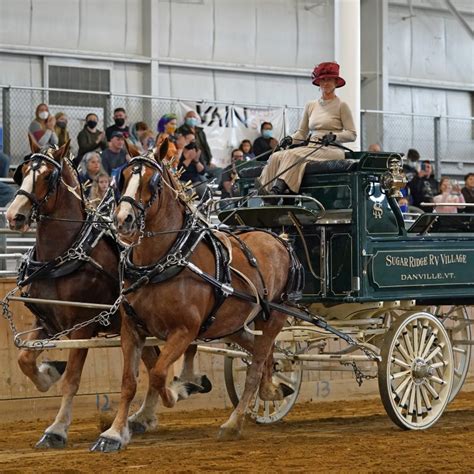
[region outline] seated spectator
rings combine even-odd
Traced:
[[[143,153],[154,147],[155,143],[154,133],[148,126],[145,122],[141,121],[135,123],[132,125],[129,139],[133,145],[134,145]]]
[[[410,192],[412,201],[412,205],[419,208],[425,212],[432,212],[433,207],[421,206],[421,203],[432,203],[434,195],[435,195],[439,186],[437,181],[434,177],[432,167],[429,161],[423,161],[419,170],[413,179],[409,182],[407,186]]]
[[[121,132],[117,131],[113,131],[110,137],[109,144],[108,148],[102,152],[102,164],[103,168],[108,175],[112,176],[112,170],[119,167],[127,162],[127,153],[124,146],[124,136]]]
[[[176,148],[175,143],[176,139],[175,135],[177,126],[177,119],[176,115],[172,114],[166,114],[162,116],[158,122],[157,127],[158,134],[156,138],[155,146],[159,148],[164,140],[168,139],[168,149],[166,157],[167,162],[174,162],[176,155]]]
[[[188,111],[185,116],[184,123],[176,130],[180,133],[191,133],[195,136],[195,140],[201,155],[201,161],[205,166],[207,171],[214,169],[216,169],[215,165],[211,163],[212,158],[212,154],[208,143],[206,135],[202,127],[198,127],[197,125],[199,122],[199,118],[198,114],[194,111]]]
[[[105,139],[105,133],[97,128],[98,123],[98,119],[97,115],[93,113],[88,113],[85,119],[85,124],[83,128],[78,134],[77,139],[79,148],[77,156],[73,161],[76,167],[78,167],[84,155],[89,152],[107,149],[107,143]]]
[[[253,153],[253,149],[251,141],[247,139],[243,139],[239,147],[239,149],[243,152],[245,161],[246,160],[250,160],[255,158],[255,154]]]
[[[122,136],[126,139],[128,138],[130,133],[129,128],[126,122],[127,117],[125,109],[121,107],[119,107],[114,110],[113,118],[114,120],[114,124],[106,128],[106,136],[108,143],[111,140],[113,132],[118,132],[122,133]]]
[[[94,181],[99,174],[104,172],[102,168],[101,157],[97,152],[90,152],[84,155],[83,162],[83,170],[79,174],[79,176],[81,183],[85,184],[85,193],[86,197],[89,196],[91,186]]]
[[[372,143],[374,144],[370,144],[368,148],[368,151],[372,153],[379,153],[383,150],[381,150],[381,146],[377,143]]]
[[[444,177],[440,181],[439,190],[439,194],[434,197],[434,203],[450,203],[457,204],[465,202],[463,195],[461,194],[458,186],[453,188],[450,178]],[[442,213],[452,213],[463,212],[464,207],[440,205],[435,207],[433,212]]]
[[[273,150],[278,144],[277,140],[273,136],[273,125],[269,122],[263,122],[261,125],[261,135],[254,141],[253,146],[253,150],[255,157],[260,158],[268,158]]]
[[[474,204],[474,173],[469,173],[464,177],[465,185],[461,190],[462,195],[464,199],[465,203]],[[464,208],[464,212],[469,213],[474,213],[474,206],[467,206]]]
[[[50,114],[47,104],[42,103],[37,106],[35,114],[35,118],[31,123],[29,127],[29,133],[30,135],[40,147],[45,147],[49,145],[58,145],[58,138],[55,132],[56,118]]]
[[[182,155],[179,161],[179,169],[183,168],[183,172],[180,177],[180,180],[186,184],[189,180],[194,185],[201,183],[205,180],[204,176],[205,169],[204,165],[200,161],[200,151],[195,142],[192,142],[184,146]],[[206,188],[204,184],[199,186],[194,187],[194,191],[202,198]]]
[[[4,153],[0,151],[0,177],[8,177],[9,175],[9,171],[11,159],[9,156]]]
[[[221,190],[221,197],[224,198],[236,197],[239,196],[239,188],[235,185],[238,178],[238,169],[237,167],[239,162],[245,161],[245,156],[243,151],[239,149],[232,150],[231,157],[231,164],[225,168],[222,173],[221,181],[219,186],[219,190]]]
[[[4,182],[0,182],[0,207],[7,207],[7,206],[14,197],[15,195],[15,187],[12,185],[8,184]]]
[[[173,160],[168,162],[172,171],[176,171],[179,165],[179,161],[182,155],[185,146],[192,142],[195,142],[195,138],[193,134],[189,132],[184,133],[186,134],[176,133],[175,137],[176,139],[175,144],[176,150],[176,154]]]
[[[60,147],[66,143],[69,139],[69,133],[67,127],[68,123],[68,119],[66,114],[62,112],[58,112],[55,116],[56,122],[55,128],[55,132],[58,138],[58,146]]]
[[[102,200],[106,193],[110,185],[111,179],[105,172],[99,172],[94,179],[94,180],[90,189],[89,199],[92,205],[96,208]]]
[[[415,149],[409,149],[407,153],[405,162],[403,165],[403,172],[405,173],[408,183],[417,175],[419,167],[420,160],[420,156],[419,152]]]

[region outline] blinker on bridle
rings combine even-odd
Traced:
[[[20,186],[23,182],[22,167],[27,163],[31,163],[30,168],[30,172],[33,171],[33,187],[31,193],[20,188],[16,193],[16,196],[22,195],[28,198],[32,205],[32,221],[37,219],[39,210],[42,205],[45,204],[51,195],[56,190],[60,177],[62,166],[55,159],[45,154],[39,153],[34,153],[17,167],[14,176],[14,182]],[[39,201],[35,195],[36,175],[43,162],[45,162],[53,166],[53,171],[49,177],[47,194]]]

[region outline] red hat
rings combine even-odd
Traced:
[[[315,67],[312,73],[312,83],[317,86],[321,85],[320,84],[320,80],[326,78],[332,78],[336,79],[336,88],[342,87],[346,84],[345,80],[339,76],[339,72],[340,66],[335,62],[323,62],[316,66]]]

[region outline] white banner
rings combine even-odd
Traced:
[[[270,122],[273,126],[273,135],[278,141],[285,136],[286,130],[284,108],[250,108],[232,105],[222,105],[188,102],[179,102],[178,124],[183,123],[185,114],[191,110],[195,111],[201,119],[199,126],[203,128],[213,156],[212,161],[217,167],[226,167],[230,162],[230,156],[233,149],[238,148],[242,140],[247,139],[253,142],[260,134],[260,127],[263,122]]]

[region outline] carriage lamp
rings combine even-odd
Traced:
[[[381,183],[384,189],[389,196],[397,198],[403,196],[400,190],[406,186],[407,182],[406,176],[404,175],[401,163],[401,159],[398,157],[391,157],[388,161],[387,166],[389,171],[383,174],[381,178]]]

